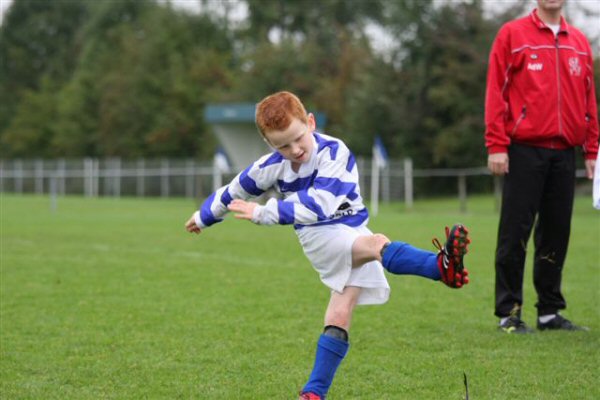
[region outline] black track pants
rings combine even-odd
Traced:
[[[523,279],[527,245],[534,222],[535,222],[534,242],[535,246],[534,263],[534,283],[538,298],[537,307],[539,315],[552,314],[567,306],[561,291],[562,270],[568,247],[574,196],[575,176],[575,149],[557,150],[513,144],[509,147],[509,173],[505,176],[496,255],[495,315],[499,317],[508,316],[515,307],[520,308],[523,303]]]

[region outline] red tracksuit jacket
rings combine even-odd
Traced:
[[[485,137],[489,154],[507,152],[507,147],[513,142],[548,148],[563,149],[581,145],[586,159],[595,159],[598,151],[598,118],[593,73],[593,58],[589,43],[583,34],[561,18],[560,32],[556,36],[539,18],[535,9],[530,15],[507,23],[499,30],[490,54],[487,82],[485,117],[486,128]]]

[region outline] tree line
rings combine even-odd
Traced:
[[[324,112],[328,120],[326,132],[344,139],[358,155],[369,155],[375,134],[381,137],[393,158],[412,157],[417,165],[440,167],[481,166],[485,161],[483,113],[487,59],[492,40],[502,23],[524,12],[524,3],[487,18],[481,0],[438,2],[431,0],[301,0],[239,0],[235,2],[199,1],[200,13],[183,12],[168,1],[136,0],[105,1],[69,0],[13,0],[0,29],[0,157],[179,157],[211,158],[217,143],[202,115],[207,103],[234,102],[254,102],[274,91],[285,89],[299,94],[309,109]],[[375,50],[369,31],[375,26],[394,39],[385,52]],[[230,18],[233,7],[242,5],[247,11],[244,21]]]

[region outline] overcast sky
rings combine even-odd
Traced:
[[[595,39],[600,38],[600,0],[567,0],[565,11],[568,18],[571,23],[582,30],[591,39]],[[484,4],[490,13],[496,10],[525,1],[531,3],[531,8],[536,7],[536,0],[484,0]],[[171,3],[177,7],[189,10],[192,12],[198,12],[200,0],[170,0]],[[13,0],[0,0],[0,24],[3,19],[5,11],[9,7]],[[238,18],[243,18],[245,11],[242,7],[237,9]],[[582,10],[586,9],[593,12],[594,16],[585,16]],[[593,50],[596,56],[599,54],[599,50],[600,42]],[[451,1],[460,1],[458,0],[435,0],[440,2]],[[216,2],[229,0],[212,0]],[[165,2],[169,0],[158,0]],[[109,0],[99,0],[103,2]],[[385,43],[383,45],[379,47],[385,47]],[[383,36],[382,41],[386,40]],[[50,1],[48,0],[39,0],[42,1]]]

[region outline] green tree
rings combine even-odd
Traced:
[[[422,129],[431,136],[431,159],[436,166],[461,167],[483,165],[485,161],[485,149],[483,140],[486,69],[491,40],[495,34],[495,27],[487,23],[483,16],[481,1],[474,1],[473,4],[463,4],[442,7],[432,21],[435,31],[428,30],[426,38],[429,45],[431,69],[429,69],[428,86],[425,97],[425,103],[429,111],[423,120]]]
[[[214,141],[202,121],[202,110],[208,100],[231,85],[232,48],[228,35],[210,14],[190,15],[150,0],[140,1],[131,0],[94,2],[58,0],[54,2],[15,0],[1,29],[0,51],[2,56],[2,109],[0,113],[0,143],[3,156],[84,156],[184,156],[213,154]],[[71,28],[65,31],[63,24]]]
[[[10,142],[17,140],[15,152],[19,154],[26,150],[23,146],[26,142],[32,144],[30,155],[42,155],[42,149],[37,146],[41,143],[46,143],[52,134],[46,126],[40,130],[32,129],[36,124],[41,125],[41,116],[54,116],[54,93],[61,84],[69,79],[75,69],[79,43],[77,33],[89,14],[86,0],[59,0],[51,1],[15,0],[7,11],[0,29],[0,139],[1,155],[10,154],[12,148]],[[26,121],[28,112],[35,121]],[[6,131],[12,125],[10,132]],[[24,137],[18,138],[21,133]]]
[[[51,127],[51,121],[55,120],[57,114],[55,88],[53,83],[46,77],[39,85],[38,91],[28,90],[23,91],[19,105],[9,127],[0,139],[1,156],[8,154],[19,157],[48,157],[56,155],[51,152],[50,143],[53,137],[54,133]]]
[[[433,2],[429,0],[409,0],[401,2],[384,2],[384,17],[382,26],[394,41],[394,45],[388,48],[384,54],[380,54],[377,59],[367,64],[367,68],[357,76],[349,96],[350,100],[347,114],[348,129],[355,129],[350,143],[359,153],[370,155],[374,135],[381,136],[392,158],[413,157],[419,162],[419,153],[423,147],[423,134],[420,130],[421,119],[427,112],[424,100],[427,63],[426,59],[428,55],[424,41],[424,33],[429,29],[429,24],[435,11]]]
[[[52,144],[59,151],[78,154],[137,157],[142,156],[177,156],[206,155],[212,153],[212,141],[202,120],[202,110],[212,87],[227,82],[229,73],[224,70],[227,65],[227,56],[220,56],[220,50],[228,50],[229,45],[224,33],[206,16],[189,16],[150,2],[124,1],[104,3],[84,30],[85,43],[76,74],[60,94],[59,117],[56,124],[56,135]]]
[[[332,0],[291,2],[280,0],[248,0],[249,14],[248,29],[239,35],[243,44],[240,59],[240,66],[245,74],[238,79],[236,87],[244,100],[254,101],[271,92],[284,89],[294,91],[303,99],[309,109],[325,112],[328,118],[327,131],[348,140],[358,132],[346,123],[351,86],[367,67],[374,57],[366,32],[366,25],[381,22],[384,1]]]
[[[484,161],[483,122],[486,67],[489,48],[500,22],[485,20],[481,1],[449,2],[437,5],[430,1],[415,0],[388,4],[386,26],[397,39],[397,46],[387,55],[391,65],[387,68],[378,65],[370,72],[375,75],[379,69],[385,82],[376,82],[378,78],[366,78],[359,90],[374,98],[371,88],[377,87],[381,96],[377,101],[381,108],[379,122],[375,122],[370,129],[377,129],[391,149],[392,154],[400,154],[412,157],[417,165],[436,167],[461,167],[481,165]]]

